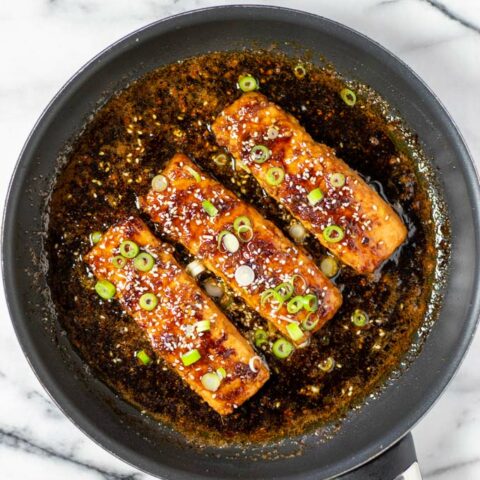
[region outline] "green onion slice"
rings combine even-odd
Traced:
[[[218,213],[218,209],[208,200],[203,200],[202,202],[202,206],[206,213],[211,217],[215,217]]]
[[[239,77],[238,81],[238,85],[240,89],[244,92],[248,92],[253,91],[259,88],[259,86],[257,81],[254,76],[247,74],[249,75],[244,75]]]
[[[308,312],[316,312],[318,308],[318,298],[316,295],[312,294],[308,294],[303,297],[304,307]]]
[[[332,371],[334,369],[335,365],[335,360],[331,357],[327,357],[326,359],[321,362],[318,366],[322,371],[328,373]]]
[[[246,216],[238,216],[240,217],[236,217],[233,223],[234,230],[238,233],[238,229],[242,226],[251,226],[251,222],[249,218]]]
[[[227,374],[226,370],[222,367],[219,367],[216,372],[218,376],[221,380],[225,378],[226,378]]]
[[[269,185],[276,186],[280,185],[283,181],[285,177],[285,173],[282,167],[272,167],[270,168],[269,168],[266,174],[266,180]]]
[[[333,243],[337,243],[341,241],[344,237],[345,235],[344,230],[340,227],[336,225],[332,225],[328,226],[324,229],[322,234],[324,239],[328,242]]]
[[[254,333],[254,341],[256,346],[259,347],[263,345],[268,343],[268,335],[266,331],[262,329],[256,329]]]
[[[185,167],[188,172],[196,181],[196,182],[200,182],[201,181],[201,177],[199,173],[194,169],[189,166],[187,166]]]
[[[298,64],[293,68],[295,76],[299,79],[303,79],[307,73],[305,68],[302,64]]]
[[[369,319],[368,314],[362,310],[358,309],[356,309],[353,313],[351,317],[351,320],[354,325],[358,327],[363,327],[368,323]]]
[[[95,289],[98,295],[102,298],[107,300],[113,298],[116,292],[116,289],[114,285],[110,282],[106,280],[101,280],[95,283]]]
[[[156,175],[152,180],[151,185],[153,190],[157,192],[161,192],[165,190],[168,186],[168,179],[163,175]]]
[[[146,293],[141,296],[139,300],[139,304],[141,308],[147,311],[152,311],[158,304],[158,298],[152,293]]]
[[[99,231],[95,231],[90,234],[90,241],[92,245],[96,244],[97,243],[101,240],[102,236],[102,233]]]
[[[346,181],[346,178],[344,174],[337,172],[330,174],[328,178],[331,185],[336,188],[340,188],[344,186]]]
[[[222,252],[222,245],[225,249],[225,250],[231,253],[235,253],[239,248],[239,241],[235,235],[228,231],[224,230],[219,234],[218,239],[218,249]]]
[[[112,264],[115,268],[119,269],[123,268],[126,264],[127,259],[126,261],[125,257],[119,255],[111,258],[110,260]]]
[[[134,258],[138,255],[139,251],[139,247],[138,246],[135,242],[128,240],[121,242],[119,249],[122,256],[129,259]]]
[[[283,301],[287,300],[293,295],[294,291],[294,287],[293,283],[289,282],[284,282],[276,286],[274,290],[280,295]]]
[[[347,88],[345,88],[340,91],[340,96],[345,103],[349,106],[353,107],[355,105],[357,98],[356,99],[356,94],[351,90]]]
[[[151,270],[155,264],[155,260],[153,256],[146,252],[141,252],[134,260],[134,267],[138,270],[143,272],[147,272]]]
[[[304,337],[304,333],[301,329],[297,323],[289,323],[286,327],[286,329],[292,340],[296,342],[297,341]]]
[[[304,297],[302,296],[295,296],[288,302],[287,307],[287,311],[292,314],[299,312],[304,306]]]
[[[339,269],[337,261],[332,257],[328,256],[324,257],[326,258],[323,258],[320,264],[320,268],[323,273],[329,278],[333,277],[337,274]]]
[[[282,295],[275,290],[273,289],[267,289],[262,293],[260,298],[261,300],[261,306],[263,307],[267,301],[268,300],[272,297],[273,297],[273,299],[278,305],[277,309],[279,309],[284,302]]]
[[[138,359],[143,365],[147,365],[150,364],[152,360],[151,359],[149,355],[144,351],[146,350],[141,350],[136,353],[137,360]]]
[[[228,158],[226,154],[224,153],[219,153],[212,158],[215,163],[220,166],[224,166],[227,164],[228,160]]]
[[[201,377],[201,381],[204,387],[208,390],[213,392],[217,391],[220,386],[221,382],[221,380],[218,375],[217,373],[210,372],[205,374]]]
[[[303,291],[307,286],[307,283],[305,279],[302,275],[296,274],[295,274],[289,279],[289,283],[291,283],[295,290],[295,281],[296,279],[300,279],[302,282],[302,287]]]
[[[285,339],[283,338],[279,338],[279,339],[275,341],[272,347],[272,351],[275,356],[280,359],[284,359],[286,358],[293,352],[294,348],[292,344]]]
[[[271,151],[266,146],[262,145],[255,145],[250,152],[250,159],[256,163],[261,164],[265,162],[271,155]]]
[[[315,205],[322,200],[324,196],[322,190],[319,188],[315,188],[317,189],[312,190],[307,196],[310,205],[314,206]]]
[[[228,230],[224,230],[220,232],[217,238],[217,246],[218,250],[222,251],[223,242],[223,238],[230,233]]]
[[[248,225],[242,225],[238,228],[237,233],[238,237],[242,242],[246,243],[252,240],[254,233],[252,227]]]
[[[209,331],[211,327],[211,324],[209,320],[202,320],[195,323],[195,328],[199,333]]]
[[[197,349],[193,349],[186,353],[181,356],[181,359],[184,366],[189,366],[196,362],[201,358],[201,354],[200,353]]]
[[[267,130],[266,135],[267,139],[271,140],[275,140],[279,135],[280,132],[276,126],[272,125]]]
[[[319,318],[313,313],[315,312],[310,312],[307,316],[302,322],[302,328],[307,331],[311,331],[312,330],[316,327],[319,322]]]

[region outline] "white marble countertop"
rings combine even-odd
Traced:
[[[0,178],[0,195],[3,203],[10,175],[25,139],[45,105],[70,76],[100,50],[127,33],[157,19],[186,10],[219,4],[238,3],[255,3],[199,0],[17,0],[0,2],[0,50],[3,69],[0,78],[0,132],[3,172]],[[480,131],[478,117],[480,110],[480,3],[476,0],[296,0],[278,0],[272,3],[282,6],[292,6],[339,21],[371,37],[395,53],[415,70],[437,94],[455,119],[480,168]],[[7,480],[113,479],[146,480],[152,478],[136,471],[95,444],[66,419],[45,393],[30,369],[15,338],[2,294],[0,298],[2,324],[0,335],[0,478]],[[480,335],[477,336],[462,367],[442,398],[414,430],[417,451],[424,478],[439,480],[480,480]]]

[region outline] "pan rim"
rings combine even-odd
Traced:
[[[29,150],[37,137],[40,126],[62,97],[68,96],[68,90],[90,73],[96,63],[107,55],[117,53],[135,37],[158,26],[189,16],[193,17],[198,16],[198,21],[202,23],[202,16],[210,12],[229,11],[237,9],[264,10],[309,17],[323,22],[341,30],[345,30],[365,43],[371,45],[388,60],[399,65],[406,74],[429,95],[438,112],[449,126],[457,147],[462,152],[463,166],[469,177],[467,184],[469,188],[468,194],[475,204],[480,204],[480,191],[478,183],[478,176],[467,147],[457,127],[445,108],[436,96],[429,88],[405,63],[379,44],[362,34],[346,26],[320,16],[298,10],[268,5],[227,5],[188,11],[153,22],[127,35],[104,49],[78,70],[63,86],[46,107],[35,124],[23,147],[16,164],[9,184],[3,213],[1,246],[2,256],[2,275],[6,300],[16,335],[26,358],[39,381],[60,409],[79,429],[103,448],[127,463],[148,473],[156,474],[138,464],[139,453],[122,444],[86,419],[68,400],[51,377],[39,358],[35,358],[23,319],[14,305],[18,302],[7,275],[14,270],[6,237],[14,228],[15,190],[18,186],[22,168],[28,165],[32,160]],[[383,438],[381,448],[368,446],[356,453],[356,459],[340,471],[333,473],[338,475],[356,468],[381,454],[406,434],[425,414],[433,405],[455,374],[474,336],[480,310],[480,296],[475,294],[470,308],[468,328],[454,356],[436,389],[430,392],[423,405]],[[480,213],[478,209],[472,212],[476,236],[475,243],[476,249],[480,252]],[[163,473],[170,478],[176,478],[180,471],[162,464]],[[480,270],[476,268],[474,287],[478,292],[480,283]],[[204,476],[195,476],[189,471],[190,478],[213,478]]]

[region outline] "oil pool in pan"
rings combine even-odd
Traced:
[[[321,69],[277,52],[243,52],[215,53],[166,66],[148,74],[111,98],[94,116],[74,143],[65,166],[61,169],[50,202],[47,248],[49,257],[49,282],[59,318],[78,352],[108,385],[138,408],[174,426],[196,442],[262,441],[302,432],[308,428],[337,418],[372,392],[399,364],[417,331],[424,332],[435,317],[435,285],[442,281],[448,255],[448,224],[442,213],[442,203],[428,165],[412,136],[376,94],[363,85],[348,84],[357,94],[356,104],[350,106],[339,94],[346,84],[330,66]],[[400,212],[409,229],[408,242],[373,275],[358,275],[346,266],[332,279],[343,292],[344,302],[336,316],[317,334],[309,347],[298,350],[285,361],[272,355],[270,345],[277,337],[275,331],[258,349],[264,354],[271,369],[271,379],[255,396],[230,415],[221,418],[156,357],[140,328],[113,302],[101,302],[93,289],[95,282],[81,258],[90,249],[90,233],[103,230],[125,214],[139,214],[135,198],[149,189],[151,180],[174,153],[183,152],[288,233],[293,219],[277,204],[265,195],[247,172],[235,167],[229,157],[217,157],[224,152],[216,145],[209,126],[221,110],[241,94],[237,84],[239,76],[249,73],[258,79],[261,92],[297,118],[314,139],[335,148],[338,156],[358,171]],[[219,303],[243,335],[252,340],[255,328],[269,328],[259,316],[227,291]],[[310,235],[303,244],[319,265],[328,252]],[[365,326],[355,326],[351,315],[359,308],[369,316]],[[176,256],[185,266],[193,259],[177,244]],[[142,349],[154,360],[146,366],[134,354]]]

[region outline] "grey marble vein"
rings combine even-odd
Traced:
[[[424,1],[445,15],[449,18],[459,23],[465,27],[472,30],[477,33],[480,33],[480,27],[476,25],[462,16],[456,13],[444,4],[436,0],[422,0]]]
[[[446,466],[437,468],[427,471],[423,473],[423,478],[426,479],[430,478],[433,479],[437,479],[442,476],[452,473],[454,474],[453,478],[460,480],[462,477],[460,471],[465,468],[470,467],[474,465],[480,465],[480,457],[472,459],[453,463]]]
[[[20,432],[0,427],[0,445],[32,454],[64,461],[82,469],[97,473],[105,480],[139,480],[143,477],[140,473],[124,474],[103,469],[93,464],[87,463],[76,458],[72,455],[65,454],[46,445],[34,441],[28,438]]]

